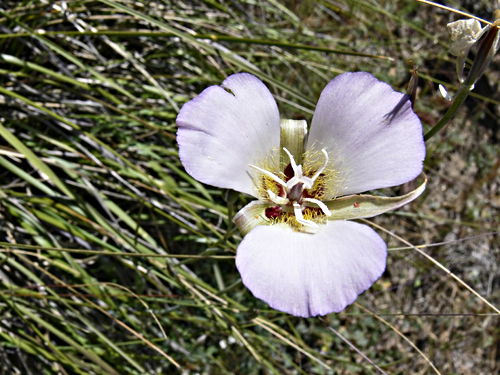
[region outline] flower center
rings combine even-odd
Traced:
[[[315,197],[321,189],[321,187],[316,188],[315,184],[324,171],[328,164],[329,159],[328,154],[325,149],[320,150],[325,159],[322,164],[314,173],[311,177],[305,175],[302,166],[297,164],[293,156],[288,149],[283,148],[290,161],[289,167],[285,169],[285,180],[273,173],[262,168],[253,165],[249,165],[256,169],[275,183],[278,188],[278,194],[271,189],[266,190],[267,195],[266,199],[278,205],[271,210],[266,210],[266,215],[269,218],[277,218],[282,211],[287,212],[292,212],[297,222],[303,226],[311,230],[315,230],[319,227],[315,222],[304,218],[304,210],[312,205],[317,207],[324,216],[331,216],[331,212],[323,202]],[[290,166],[294,175],[288,177],[293,173],[287,173]],[[270,216],[267,215],[269,211]]]

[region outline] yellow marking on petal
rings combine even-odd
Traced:
[[[341,173],[337,170],[333,168],[333,163],[331,158],[331,154],[329,154],[330,160],[328,164],[317,178],[312,188],[307,191],[312,198],[322,200],[326,198],[329,199],[338,195],[338,193],[335,188],[337,186],[341,186],[342,182]],[[305,176],[312,177],[323,166],[325,158],[322,150],[317,150],[313,148],[305,152],[303,157],[304,163],[303,167]]]
[[[275,218],[269,218],[269,225],[284,224],[290,226],[294,231],[303,232],[310,232],[310,228],[308,228],[297,221],[296,217],[293,211],[289,212],[284,211],[279,217]],[[319,208],[314,208],[306,207],[303,211],[303,219],[314,222],[319,225],[327,224],[327,217],[322,212]]]
[[[251,173],[254,178],[257,190],[258,196],[262,199],[272,201],[269,197],[268,190],[272,191],[274,194],[279,195],[280,191],[280,187],[278,183],[270,177],[252,167]],[[271,153],[264,159],[254,165],[273,174],[284,181],[285,179],[283,172],[278,170],[279,166],[279,149],[273,149]]]

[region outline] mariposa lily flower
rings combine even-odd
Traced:
[[[331,81],[322,92],[312,119],[310,132],[304,120],[281,120],[275,100],[265,85],[255,76],[245,73],[231,75],[219,86],[208,87],[200,95],[183,106],[177,118],[178,130],[177,137],[181,162],[189,174],[203,183],[252,195],[257,199],[240,210],[233,220],[245,236],[237,249],[236,264],[243,282],[254,295],[274,308],[297,316],[308,317],[341,311],[379,278],[386,267],[387,246],[379,235],[367,225],[347,220],[370,217],[400,206],[416,198],[425,189],[425,183],[412,192],[400,197],[385,197],[357,194],[365,191],[399,185],[414,179],[421,173],[425,150],[421,124],[404,95],[366,72],[341,74]]]

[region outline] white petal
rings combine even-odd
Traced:
[[[409,100],[403,101],[404,95],[395,91],[387,84],[378,80],[369,73],[358,72],[341,74],[331,81],[322,92],[313,117],[308,143],[306,149],[327,149],[330,157],[330,164],[338,175],[332,188],[336,196],[354,194],[374,189],[398,185],[413,179],[421,173],[425,153],[425,145],[423,139],[421,123],[411,108]]]
[[[257,226],[244,238],[237,250],[236,264],[244,283],[256,297],[261,299],[276,309],[297,316],[308,317],[341,311],[355,300],[357,296],[371,286],[381,275],[385,269],[387,249],[383,240],[368,226],[348,221],[332,221],[321,227],[317,233],[311,234],[297,232],[285,225]]]
[[[187,172],[197,180],[214,186],[232,189],[255,196],[254,186],[249,173],[249,164],[259,164],[274,151],[279,156],[280,120],[276,102],[265,85],[255,76],[245,73],[230,75],[221,86],[211,86],[204,90],[200,95],[183,106],[177,118],[178,130],[177,136],[180,158]]]

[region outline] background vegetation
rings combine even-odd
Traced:
[[[444,83],[453,94],[457,88],[454,59],[448,52],[447,23],[464,16],[415,1],[329,0],[314,1],[244,0],[167,1],[91,0],[60,1],[0,0],[0,374],[451,374],[497,374],[498,284],[498,149],[498,65],[492,65],[453,121],[429,142],[425,169],[430,181],[425,195],[407,207],[371,220],[391,248],[385,275],[343,313],[303,320],[269,309],[242,285],[234,264],[234,252],[241,238],[230,222],[231,215],[248,201],[246,197],[199,184],[185,173],[178,160],[175,118],[180,106],[207,86],[220,83],[231,72],[248,71],[260,76],[274,93],[284,117],[310,119],[320,91],[331,78],[344,71],[366,70],[404,92],[413,66],[417,64],[420,78],[416,108],[427,130],[443,115],[449,105],[437,92],[437,83]],[[491,20],[494,4],[490,1],[449,1],[448,5]],[[406,187],[386,191],[393,195]]]

